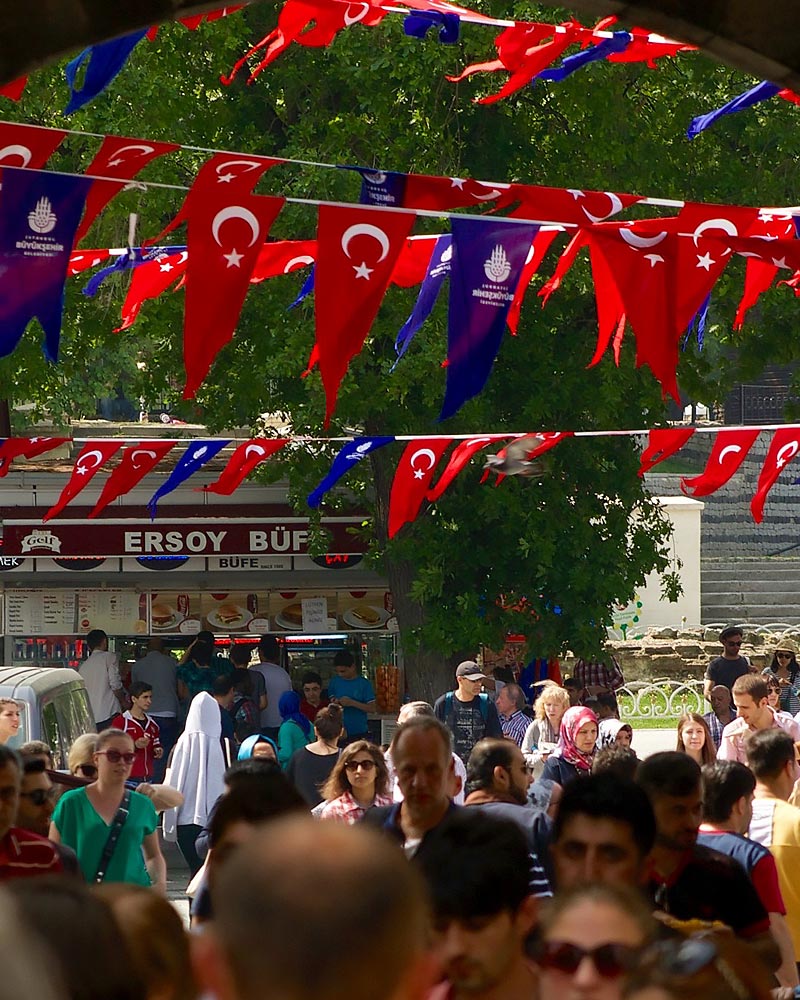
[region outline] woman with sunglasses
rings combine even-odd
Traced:
[[[154,887],[166,893],[166,866],[159,844],[157,831],[158,821],[156,811],[149,798],[126,789],[125,784],[130,774],[136,752],[129,735],[114,729],[108,729],[98,735],[92,761],[97,769],[97,781],[83,788],[71,790],[62,796],[53,815],[49,837],[56,843],[64,843],[75,851],[86,882],[127,882]],[[111,828],[117,831],[116,842],[109,854]]]
[[[334,819],[351,824],[358,822],[370,807],[392,805],[392,799],[389,793],[389,779],[388,770],[382,750],[365,740],[358,740],[344,749],[321,791],[322,796],[326,803],[319,815],[324,819]]]
[[[779,706],[771,706],[795,716],[800,712],[800,665],[796,660],[797,646],[791,639],[783,638],[777,645],[770,663],[762,672],[769,682],[770,678],[778,683],[780,689]]]
[[[599,884],[591,884],[558,895],[545,911],[534,951],[534,959],[539,971],[539,1000],[621,1000],[624,978],[635,966],[641,950],[655,938],[656,923],[642,896],[628,887]]]
[[[76,777],[85,779],[91,782],[95,781],[97,777],[97,768],[93,758],[96,749],[97,733],[86,733],[77,737],[70,747],[68,755],[68,768],[70,773]]]

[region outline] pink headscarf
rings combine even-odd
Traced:
[[[575,737],[579,730],[588,723],[598,724],[597,716],[592,710],[584,706],[576,706],[570,708],[565,712],[560,725],[559,739],[556,750],[552,753],[552,757],[560,757],[580,770],[589,772],[591,768],[595,747],[587,754],[579,750],[575,743]]]

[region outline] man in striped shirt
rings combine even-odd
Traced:
[[[512,682],[503,686],[497,695],[495,703],[499,717],[503,736],[507,739],[513,741],[520,748],[526,732],[532,720],[522,710],[526,704],[522,688]]]

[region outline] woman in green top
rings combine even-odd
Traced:
[[[57,843],[64,843],[76,852],[82,872],[87,882],[94,883],[110,830],[126,790],[125,783],[129,776],[134,758],[134,746],[130,736],[118,730],[108,729],[99,734],[93,759],[97,768],[97,781],[83,788],[71,790],[62,796],[53,815],[50,830],[50,839]],[[152,885],[161,892],[166,893],[166,866],[158,841],[156,812],[150,800],[142,795],[131,793],[129,811],[110,860],[106,866],[105,881]]]
[[[310,743],[312,739],[312,729],[310,721],[300,712],[300,700],[298,694],[293,691],[283,692],[279,700],[279,710],[283,721],[278,733],[278,759],[281,767],[285,770],[294,752]]]

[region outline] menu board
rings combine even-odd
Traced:
[[[150,627],[153,634],[195,634],[203,628],[202,620],[201,597],[200,593],[189,593],[164,592],[149,594],[149,613]]]
[[[270,618],[277,632],[304,632],[304,603],[312,599],[324,600],[324,606],[319,604],[314,605],[313,619],[320,632],[334,631],[337,627],[336,604],[336,592],[316,592],[312,591],[292,592],[271,592],[269,598]],[[311,607],[306,605],[307,611]]]
[[[9,635],[30,635],[74,633],[76,628],[76,594],[72,591],[38,591],[8,590],[5,596],[5,633]]]
[[[96,629],[101,629],[111,635],[142,635],[148,633],[147,610],[147,602],[145,596],[132,591],[108,589],[79,591],[77,597],[77,629],[81,634]]]
[[[337,608],[340,627],[351,630],[363,631],[386,628],[394,613],[391,593],[382,589],[339,591]]]

